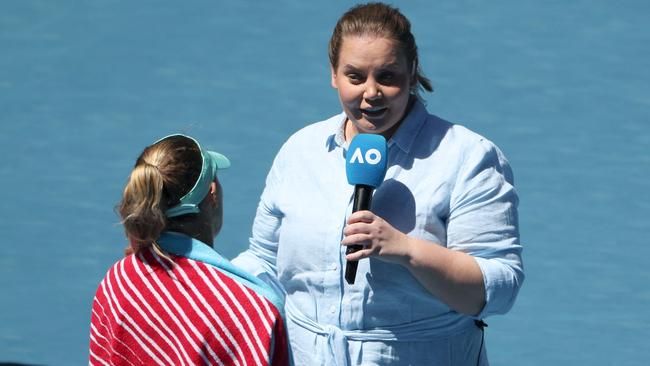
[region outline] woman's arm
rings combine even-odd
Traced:
[[[249,240],[249,248],[232,260],[232,263],[260,278],[266,282],[277,277],[276,264],[279,236],[283,215],[277,204],[277,198],[281,181],[282,148],[275,159],[266,179],[265,186],[258,205],[255,218],[253,224],[251,236]]]
[[[447,237],[446,246],[409,236],[399,231],[380,217],[369,211],[356,212],[349,217],[342,245],[361,244],[366,246],[363,250],[347,256],[347,260],[356,260],[372,256],[405,266],[428,291],[456,311],[481,318],[489,315],[507,312],[513,304],[524,277],[519,240],[517,217],[517,197],[512,182],[512,175],[508,163],[497,148],[488,141],[482,140],[470,151],[461,166],[450,200],[450,212],[447,221]]]
[[[266,274],[272,277],[276,277],[276,260],[277,254],[279,229],[281,225],[282,218],[269,209],[263,198],[259,204],[253,225],[252,234],[249,240],[249,248],[233,259],[232,263],[258,277]]]
[[[346,256],[346,260],[358,260],[372,256],[376,256],[388,262],[397,263],[407,268],[420,283],[432,294],[456,311],[471,315],[477,315],[484,306],[485,298],[485,291],[483,283],[483,276],[480,268],[473,257],[465,253],[451,250],[427,241],[409,236],[397,230],[380,217],[369,211],[360,211],[351,215],[348,220],[348,225],[344,231],[345,237],[341,244],[348,245],[366,242],[365,248],[357,252]]]

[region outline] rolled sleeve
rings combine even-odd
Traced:
[[[486,301],[484,306],[480,313],[476,315],[476,319],[482,319],[492,315],[505,313],[510,310],[514,303],[519,289],[524,278],[523,272],[521,269],[521,263],[518,259],[507,264],[505,261],[497,259],[488,259],[474,256],[482,272],[486,291]]]
[[[518,219],[517,207],[518,198],[514,188],[512,172],[506,159],[496,146],[486,140],[480,140],[467,156],[461,167],[450,205],[450,214],[447,227],[448,248],[461,251],[473,256],[481,269],[485,287],[485,306],[475,318],[484,318],[491,315],[507,313],[513,305],[524,278],[521,254],[522,248],[519,242]]]

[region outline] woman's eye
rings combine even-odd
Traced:
[[[348,74],[347,76],[350,81],[354,83],[357,83],[362,81],[362,79],[360,75],[358,74]]]
[[[385,83],[389,84],[395,81],[395,75],[392,73],[383,73],[378,78],[381,83]]]

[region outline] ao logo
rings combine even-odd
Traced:
[[[366,151],[365,155],[362,153],[360,148],[357,148],[354,152],[350,160],[350,164],[357,163],[364,164],[364,157],[366,162],[369,164],[374,165],[378,164],[381,160],[381,153],[376,149],[372,148]]]

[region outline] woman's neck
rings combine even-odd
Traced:
[[[198,240],[212,247],[214,243],[214,239],[211,228],[207,225],[198,225],[194,222],[190,223],[177,223],[170,223],[168,230],[177,232],[181,233]]]

